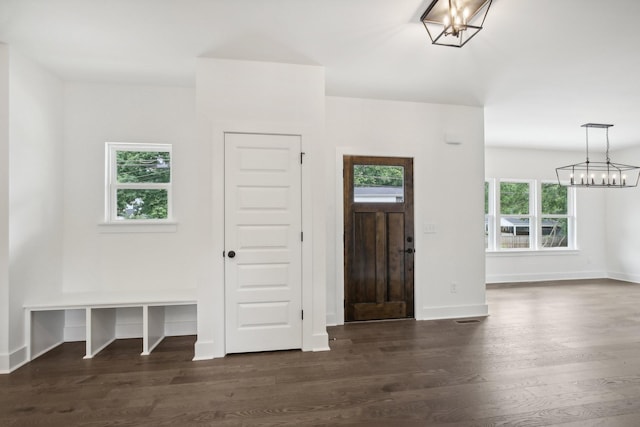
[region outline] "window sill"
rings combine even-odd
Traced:
[[[514,257],[537,256],[555,256],[576,255],[580,253],[580,251],[576,249],[548,249],[540,250],[524,249],[520,250],[516,249],[508,250],[492,251],[486,250],[485,252],[486,256],[491,257]]]
[[[172,221],[154,222],[143,222],[138,221],[134,222],[120,222],[102,223],[98,224],[99,233],[175,233],[177,230],[177,223]]]

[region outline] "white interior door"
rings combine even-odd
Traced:
[[[280,135],[227,133],[225,139],[225,268],[226,353],[295,349],[302,347],[302,333],[301,202],[300,136]]]

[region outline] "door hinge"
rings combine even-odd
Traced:
[[[343,299],[343,308],[346,308],[346,299]]]
[[[303,241],[303,233],[301,230],[301,241]]]
[[[301,318],[303,321],[304,317],[304,310],[301,310]]]
[[[303,156],[307,153],[303,152],[300,152],[300,164],[303,164]]]
[[[226,254],[225,250],[224,252],[223,250],[223,256],[222,254],[223,258],[224,258]]]

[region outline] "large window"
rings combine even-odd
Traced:
[[[107,143],[106,153],[107,163],[106,167],[107,175],[106,216],[107,222],[126,221],[158,222],[170,220],[172,216],[171,201],[171,145],[163,144]]]
[[[534,180],[490,180],[485,183],[485,248],[492,251],[511,250],[541,250],[553,248],[573,249],[575,245],[574,226],[573,191],[556,183],[541,182]]]

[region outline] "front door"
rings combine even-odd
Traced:
[[[405,318],[414,316],[414,278],[413,167],[413,159],[407,158],[344,156],[344,201],[345,321]]]
[[[225,138],[225,287],[226,353],[295,349],[302,348],[302,291],[301,194],[300,135],[285,135],[226,133]]]

